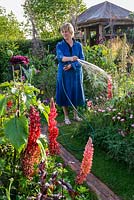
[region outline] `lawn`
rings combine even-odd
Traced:
[[[110,158],[110,156],[104,151],[98,147],[94,146],[95,152],[94,150],[93,164],[92,169],[92,173],[108,186],[115,193],[124,200],[133,200],[134,198],[134,175],[133,171],[129,170],[125,164],[124,163],[120,163]],[[64,125],[59,127],[60,133],[58,139],[61,144],[78,159],[81,160],[82,158],[83,152],[86,142],[84,136],[77,135],[77,131],[78,123],[73,122],[70,126]]]

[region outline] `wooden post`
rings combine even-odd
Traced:
[[[102,24],[99,24],[99,38],[98,36],[99,41],[103,40],[103,28]]]
[[[84,28],[84,45],[86,45],[87,36],[86,32],[86,28]]]

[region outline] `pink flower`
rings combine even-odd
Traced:
[[[25,76],[22,76],[22,81],[25,81]]]
[[[55,119],[57,115],[57,112],[53,98],[51,98],[50,105],[50,111],[49,115],[48,124],[49,138],[48,136],[49,140],[49,144],[50,154],[52,155],[59,154],[60,149],[59,148],[59,142],[58,144],[57,139],[59,132],[59,130],[56,125],[57,125],[57,121]]]
[[[92,106],[92,101],[88,100],[90,101],[87,101],[87,106],[90,107]]]
[[[107,91],[108,93],[107,94],[107,98],[110,99],[112,98],[112,79],[110,75],[108,79]]]
[[[83,159],[81,164],[80,171],[76,178],[76,183],[78,184],[82,184],[85,180],[87,176],[90,172],[92,166],[93,152],[94,150],[91,137],[89,137],[88,141],[85,147],[85,150],[83,155]]]

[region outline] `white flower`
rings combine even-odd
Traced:
[[[25,104],[27,99],[27,98],[25,94],[24,93],[20,94],[22,95],[22,99],[24,102]]]
[[[131,120],[133,118],[133,114],[131,114],[130,117]]]
[[[17,89],[18,88],[13,88],[15,87],[11,88],[11,91],[14,95],[16,93]]]
[[[130,124],[132,125],[130,126],[134,128],[134,124]]]

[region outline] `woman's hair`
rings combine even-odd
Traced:
[[[73,38],[74,36],[74,28],[72,24],[67,22],[63,24],[60,29],[61,33],[64,29],[65,30],[69,31],[72,35]]]

